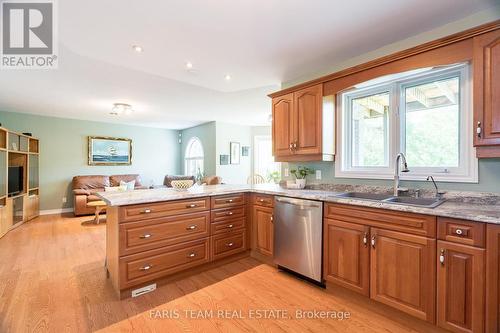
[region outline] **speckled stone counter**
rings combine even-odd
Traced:
[[[339,194],[348,191],[369,192],[390,193],[390,188],[384,187],[377,187],[342,185],[331,185],[310,189],[298,190],[286,189],[276,185],[263,184],[261,185],[229,185],[195,186],[186,191],[180,191],[170,188],[162,188],[121,192],[103,192],[98,194],[108,205],[119,206],[185,199],[196,197],[212,196],[243,192],[249,192],[323,201],[400,211],[455,218],[488,223],[500,224],[500,195],[492,193],[464,192],[447,192],[444,197],[447,201],[435,208],[429,208],[385,202],[335,197]],[[432,196],[432,191],[421,190],[423,196]]]

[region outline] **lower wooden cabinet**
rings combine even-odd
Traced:
[[[486,332],[500,332],[500,225],[489,224],[487,227],[487,237],[486,244],[487,242],[486,255]]]
[[[324,228],[324,235],[325,239],[324,244],[324,276],[326,280],[358,292],[369,297],[369,289],[370,250],[368,242],[369,238],[369,227],[363,225],[345,222],[332,219],[325,219]]]
[[[370,290],[371,298],[401,310],[423,320],[433,323],[435,322],[435,287],[436,283],[435,264],[435,240],[424,237],[376,228],[372,228],[370,240],[371,252],[370,279],[371,277]]]
[[[37,195],[30,195],[25,198],[24,205],[25,205],[24,209],[25,215],[25,220],[27,221],[35,218],[39,216],[39,196]]]
[[[269,256],[273,256],[273,252],[274,244],[273,239],[274,235],[273,212],[273,208],[261,206],[254,205],[253,212],[253,225],[255,241],[254,246],[258,252],[264,255]]]
[[[443,241],[438,241],[437,249],[438,249],[437,277],[438,281],[437,294],[437,325],[453,332],[468,332],[479,333],[484,332],[484,324],[485,320],[484,313],[485,286],[484,273],[485,250],[480,248]]]

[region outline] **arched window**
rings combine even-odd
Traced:
[[[185,154],[185,174],[195,176],[200,172],[203,174],[204,170],[204,153],[202,144],[199,138],[193,136],[188,142]]]

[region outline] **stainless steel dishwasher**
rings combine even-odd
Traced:
[[[322,217],[323,207],[323,203],[317,201],[297,199],[285,197],[275,197],[274,220],[274,261],[279,267],[299,274],[322,285],[322,245],[323,221]]]

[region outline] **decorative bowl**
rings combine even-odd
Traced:
[[[192,186],[193,186],[194,183],[193,180],[172,180],[171,183],[171,185],[174,189],[179,190],[186,190]]]

